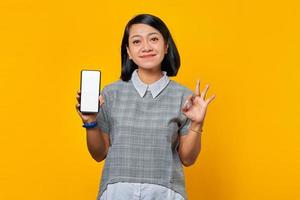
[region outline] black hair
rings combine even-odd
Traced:
[[[174,41],[165,23],[159,18],[153,15],[149,14],[138,14],[128,22],[125,28],[122,41],[121,48],[121,65],[122,69],[120,78],[124,81],[129,81],[134,70],[138,68],[138,67],[133,61],[129,59],[127,52],[128,43],[129,33],[130,27],[135,24],[145,24],[151,26],[159,31],[162,35],[164,39],[168,46],[167,53],[164,58],[161,64],[161,70],[166,71],[168,76],[176,76],[180,66],[180,56]]]

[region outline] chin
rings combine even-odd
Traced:
[[[155,61],[155,63],[151,62],[140,62],[142,63],[138,63],[138,67],[139,66],[144,69],[153,69],[160,68],[161,64],[160,63],[156,63]]]
[[[155,66],[153,65],[147,65],[143,64],[145,65],[139,65],[139,69],[140,68],[147,70],[151,70],[156,69],[161,67],[156,65]]]

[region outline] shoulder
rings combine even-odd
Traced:
[[[124,91],[129,89],[129,87],[130,83],[122,80],[118,80],[116,81],[115,81],[111,83],[104,86],[101,93],[105,96],[110,97],[112,97],[119,93],[120,91]]]
[[[173,80],[170,80],[170,86],[172,91],[178,93],[182,94],[182,96],[187,96],[193,94],[193,91],[187,87]]]
[[[128,84],[129,83],[122,80],[119,80],[115,81],[105,86],[104,85],[103,92],[108,93],[109,93],[120,90],[124,89],[124,86],[125,88]]]

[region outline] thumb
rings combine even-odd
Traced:
[[[101,95],[99,97],[99,101],[101,107],[105,102],[104,97]]]

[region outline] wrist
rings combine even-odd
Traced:
[[[198,132],[202,132],[203,124],[204,123],[192,122],[191,121],[190,129],[191,129]]]
[[[90,119],[83,120],[81,121],[85,124],[86,123],[91,123],[96,121],[96,118],[88,118]]]
[[[95,121],[91,122],[85,123],[81,126],[87,129],[93,128],[97,127],[97,121]]]

